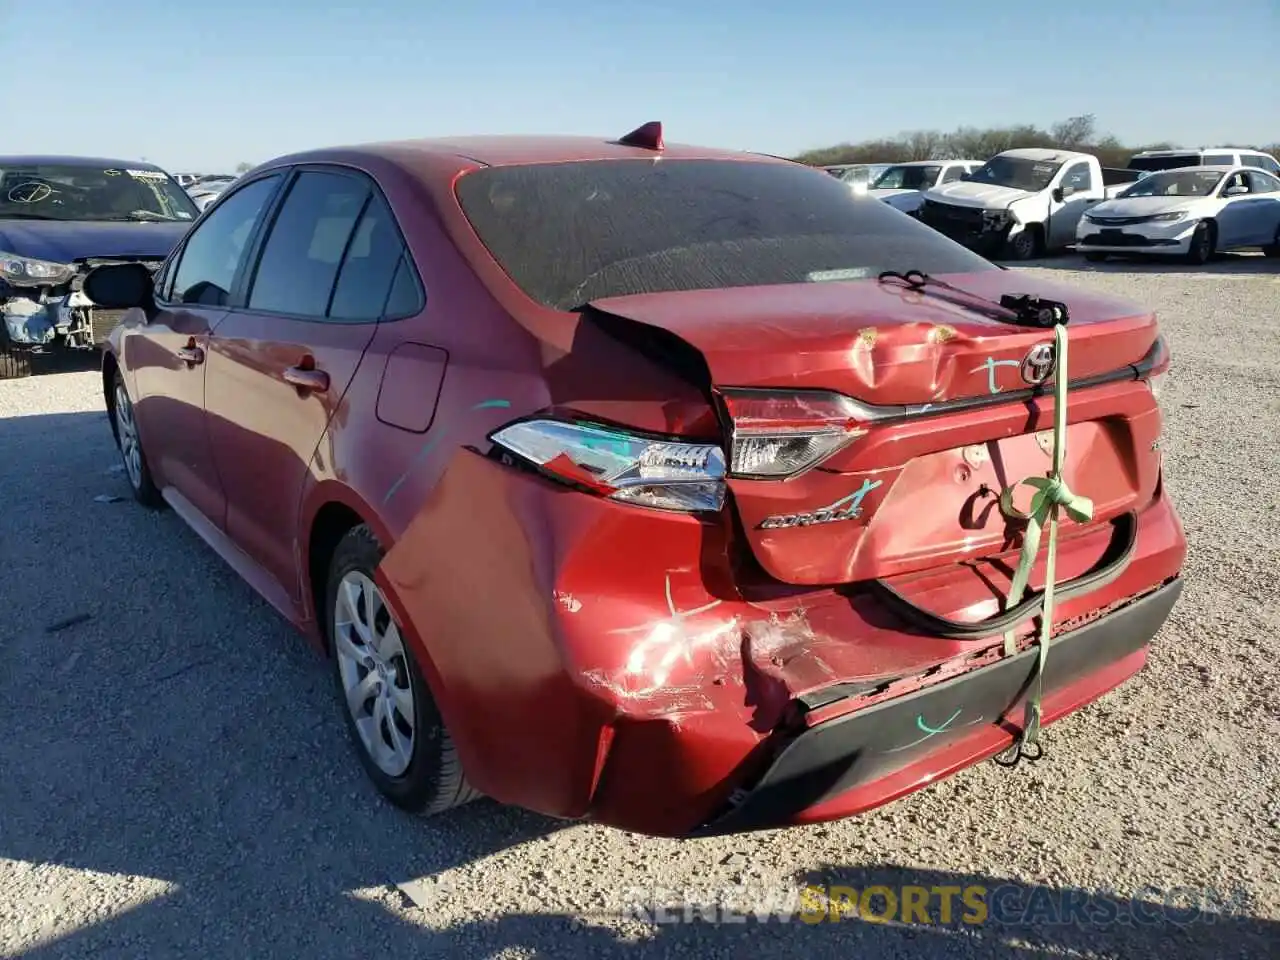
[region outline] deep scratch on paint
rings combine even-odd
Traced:
[[[404,473],[391,487],[384,498],[384,504],[390,501],[395,494],[416,468],[444,437],[450,433],[450,428],[445,427],[438,430],[423,446],[415,456]],[[471,412],[489,409],[508,409],[511,405],[509,401],[502,399],[489,399],[476,404],[469,408]]]

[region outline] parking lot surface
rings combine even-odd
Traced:
[[[1072,256],[1025,270],[1029,293],[1039,278],[1077,283],[1154,305],[1174,351],[1164,390],[1166,471],[1190,538],[1186,593],[1154,645],[1148,669],[1128,685],[1046,731],[1044,760],[1008,771],[988,762],[867,816],[830,825],[677,843],[551,820],[481,801],[443,818],[417,821],[387,806],[366,781],[347,742],[324,663],[171,512],[150,514],[128,498],[94,369],[51,371],[0,387],[0,954],[33,958],[198,956],[202,958],[403,956],[980,957],[1259,957],[1280,955],[1280,466],[1280,263],[1241,255],[1197,269],[1140,264],[1088,267]],[[1109,922],[1069,922],[1049,908],[985,923],[733,922],[706,910],[678,923],[686,894],[746,909],[810,884],[1004,888],[1016,902],[1060,903],[1064,892],[1114,909]],[[1211,921],[1164,908],[1175,897],[1229,908]],[[676,908],[646,920],[627,905],[637,900]]]

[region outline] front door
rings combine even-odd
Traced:
[[[156,294],[157,310],[149,321],[126,339],[127,367],[134,372],[135,410],[144,448],[154,460],[149,464],[161,489],[171,486],[216,525],[222,524],[225,500],[214,462],[205,423],[206,366],[210,333],[226,314],[226,305],[254,227],[281,179],[278,175],[251,182],[232,195],[192,231],[160,277]]]
[[[1251,194],[1248,176],[1245,171],[1238,171],[1226,177],[1219,189],[1219,195],[1225,202],[1216,217],[1218,235],[1217,248],[1224,250],[1250,243],[1255,227],[1256,200]]]
[[[1089,206],[1096,202],[1096,196],[1101,196],[1102,183],[1095,183],[1091,165],[1086,161],[1079,161],[1069,165],[1064,171],[1059,185],[1062,192],[1062,201],[1057,201],[1051,195],[1047,239],[1048,246],[1052,249],[1061,249],[1075,241],[1080,218]]]
[[[215,461],[227,495],[226,532],[294,601],[301,600],[303,583],[298,524],[302,491],[315,453],[332,418],[342,409],[343,397],[377,328],[402,252],[402,243],[384,201],[367,178],[346,170],[304,168],[295,173],[278,212],[260,244],[256,268],[247,281],[242,306],[231,310],[214,331],[207,358],[206,406]]]

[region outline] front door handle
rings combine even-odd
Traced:
[[[186,346],[177,350],[176,354],[179,359],[190,367],[204,363],[205,355],[203,350],[195,344],[193,337]]]
[[[319,393],[326,392],[329,388],[329,377],[327,373],[309,366],[294,366],[284,370],[283,379],[296,387],[301,391]]]

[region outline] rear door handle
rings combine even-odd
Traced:
[[[330,382],[328,374],[321,370],[314,369],[313,367],[295,366],[283,370],[283,379],[303,391],[322,393],[328,391]]]
[[[177,350],[176,354],[179,359],[184,362],[190,367],[204,363],[205,357],[204,351],[200,347],[196,346],[193,339],[188,345]]]

